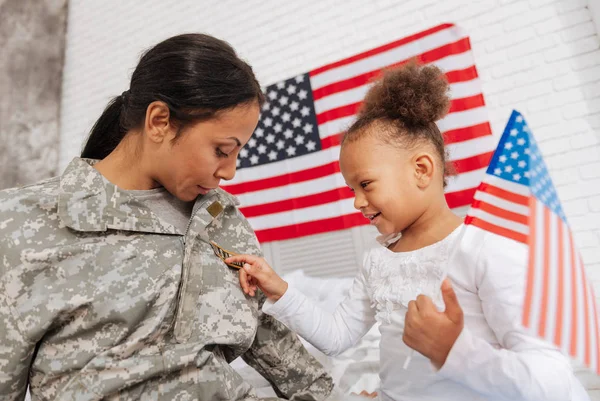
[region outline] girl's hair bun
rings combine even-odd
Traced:
[[[417,129],[428,126],[446,115],[450,105],[450,100],[448,96],[449,86],[444,74],[438,67],[431,65],[420,65],[413,60],[406,64],[392,69],[386,70],[381,78],[376,81],[365,97],[359,116],[365,117],[389,119],[398,121],[408,129]]]

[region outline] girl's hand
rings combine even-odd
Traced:
[[[244,293],[254,296],[258,287],[260,288],[267,297],[269,299],[274,302],[278,300],[287,290],[288,286],[287,282],[280,278],[264,259],[253,255],[237,255],[226,259],[226,263],[236,262],[240,262],[244,263],[243,268],[239,270],[239,280]]]
[[[446,307],[444,312],[439,312],[429,297],[420,294],[415,302],[410,300],[405,318],[405,326],[403,340],[406,345],[429,358],[436,368],[441,369],[453,345],[464,327],[463,312],[449,279],[445,278],[441,288],[444,302]]]

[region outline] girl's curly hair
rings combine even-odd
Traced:
[[[373,123],[383,123],[382,129],[377,132],[385,141],[405,147],[411,147],[418,143],[427,142],[433,145],[438,154],[446,175],[448,169],[443,137],[435,122],[446,115],[450,107],[449,84],[444,74],[438,67],[431,65],[420,65],[414,60],[398,67],[384,71],[383,76],[375,82],[366,95],[356,120],[347,131],[342,140],[342,144],[355,141],[361,137]]]

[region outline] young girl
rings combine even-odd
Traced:
[[[347,184],[355,193],[354,206],[380,231],[382,246],[368,252],[348,296],[333,314],[318,309],[306,297],[283,281],[262,258],[246,255],[233,257],[229,261],[246,262],[239,276],[243,290],[253,296],[259,287],[269,299],[262,310],[278,319],[326,354],[336,355],[351,347],[378,321],[381,334],[380,397],[385,400],[572,400],[581,387],[573,375],[569,362],[556,348],[528,335],[519,327],[526,265],[526,250],[522,245],[491,233],[473,228],[461,234],[462,220],[449,209],[444,196],[445,155],[443,138],[435,122],[446,114],[449,107],[448,84],[439,68],[411,63],[387,73],[369,91],[356,121],[349,129],[342,142],[340,167]],[[403,368],[403,362],[416,350],[408,369]]]

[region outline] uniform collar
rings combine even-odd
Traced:
[[[132,195],[106,180],[93,166],[98,160],[75,158],[68,166],[61,177],[58,201],[58,213],[60,218],[65,225],[77,231],[105,231],[109,229],[170,234],[178,234],[176,228],[161,219],[146,206]],[[217,198],[224,206],[237,205],[237,198],[218,188],[204,197],[199,197],[196,201],[195,210],[205,198]]]

